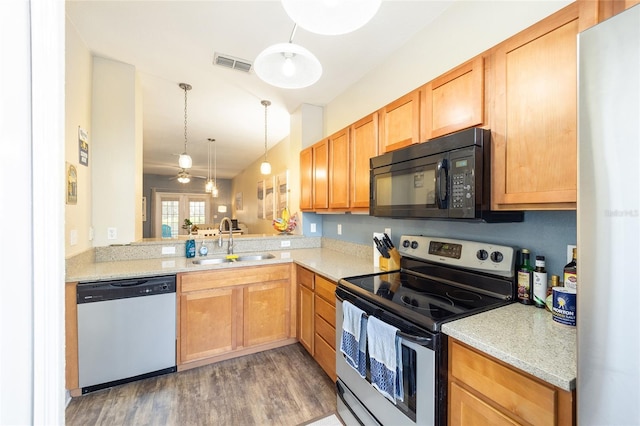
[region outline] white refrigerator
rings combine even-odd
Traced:
[[[577,316],[578,361],[577,390],[577,420],[579,425],[625,425],[640,424],[640,194],[640,4],[579,34],[578,39],[578,177],[577,235],[578,257]]]

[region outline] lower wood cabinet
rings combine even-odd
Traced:
[[[297,266],[298,318],[298,330],[297,335],[300,342],[329,376],[332,380],[336,380],[335,364],[336,354],[335,342],[336,338],[335,320],[336,310],[335,292],[336,284],[322,276],[314,273],[303,267]]]
[[[449,410],[449,425],[513,425],[517,424],[536,425],[575,425],[575,392],[569,392],[551,385],[453,339],[449,339]]]
[[[185,273],[177,275],[178,299],[177,361],[179,370],[202,365],[212,362],[276,347],[294,342],[295,322],[291,307],[296,302],[291,300],[290,265],[271,265]]]

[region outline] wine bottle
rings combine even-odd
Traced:
[[[521,263],[518,269],[517,276],[517,282],[518,288],[517,297],[519,302],[528,305],[532,304],[532,286],[533,268],[530,264],[530,253],[528,249],[522,249],[521,256]]]
[[[541,308],[545,308],[545,303],[547,288],[547,273],[545,267],[545,256],[536,256],[536,266],[533,272],[533,300],[536,307]]]

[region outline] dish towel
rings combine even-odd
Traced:
[[[340,351],[344,354],[348,364],[355,369],[362,378],[365,378],[366,370],[366,341],[367,319],[365,313],[354,305],[347,301],[344,301],[342,306],[343,314],[342,335],[341,340]]]
[[[371,384],[383,395],[388,399],[395,404],[399,401],[404,401],[404,392],[402,368],[402,353],[400,339],[397,335],[398,329],[370,315],[367,322],[367,335],[370,366]]]

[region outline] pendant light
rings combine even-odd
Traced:
[[[215,181],[211,179],[211,144],[216,141],[214,140],[216,139],[208,138],[209,143],[208,146],[208,167],[207,180],[205,186],[205,191],[211,194],[215,186]]]
[[[265,148],[264,157],[264,161],[261,163],[260,170],[263,175],[267,175],[271,174],[271,166],[267,159],[267,107],[272,103],[267,100],[262,100],[261,103],[265,108],[265,129],[264,150]]]
[[[327,35],[336,35],[345,34],[357,30],[370,21],[380,8],[381,0],[281,0],[283,6],[289,17],[301,27],[308,31],[318,34]]]
[[[184,83],[179,83],[179,87],[184,90],[184,151],[179,157],[179,166],[183,169],[188,169],[192,167],[192,158],[188,155],[187,150],[187,92],[192,89],[191,85]]]
[[[271,85],[282,88],[289,89],[297,89],[306,87],[311,85],[318,81],[322,74],[322,66],[317,58],[308,50],[303,47],[292,42],[297,26],[295,23],[288,43],[279,43],[268,47],[259,54],[254,62],[254,68],[257,76],[262,80]]]
[[[211,189],[211,193],[213,198],[217,198],[219,194],[219,190],[217,187],[217,153],[216,146],[214,143],[214,177],[212,181]],[[210,144],[215,142],[215,139],[210,138],[209,140]]]

